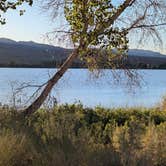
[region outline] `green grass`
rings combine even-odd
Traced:
[[[42,109],[26,119],[17,111],[6,108],[0,108],[0,166],[39,166],[93,166],[166,166],[166,111],[156,108],[151,109],[139,108],[106,109],[98,107],[94,109],[89,108],[85,108],[80,104],[75,105],[61,105],[51,109],[47,110]]]

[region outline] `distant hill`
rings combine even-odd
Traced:
[[[129,50],[129,52],[127,60],[127,65],[131,68],[147,68],[166,69],[166,55],[160,54],[159,52],[155,52],[147,50],[133,49],[131,50]]]
[[[16,41],[4,38],[0,38],[0,67],[59,67],[68,56],[72,50],[59,47],[57,47],[45,44],[41,44],[30,41],[31,42],[26,42],[22,41],[16,42]],[[126,65],[130,68],[162,68],[166,69],[166,56],[159,53],[145,50],[138,50],[134,49],[129,51],[128,57],[125,61]],[[83,67],[84,65],[78,60],[76,60],[73,65],[72,67]]]
[[[53,65],[55,66],[58,62],[60,64],[61,62],[65,60],[68,55],[71,51],[71,50],[58,47],[56,47],[44,44],[40,44],[32,42],[21,42],[23,41],[18,42],[8,39],[2,39],[1,37],[0,42],[0,66],[9,66],[36,67],[45,67]]]

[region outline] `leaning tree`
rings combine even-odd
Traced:
[[[25,115],[29,115],[37,111],[46,99],[50,93],[54,86],[60,79],[72,64],[74,60],[78,58],[86,62],[87,66],[90,70],[96,70],[105,67],[109,67],[116,69],[120,64],[123,68],[123,64],[119,63],[128,52],[129,44],[129,40],[132,32],[134,32],[137,39],[140,35],[140,41],[144,41],[153,39],[155,41],[161,42],[161,38],[160,36],[162,31],[165,27],[166,23],[166,0],[44,0],[43,3],[45,10],[51,12],[53,18],[57,18],[58,16],[63,17],[65,22],[66,26],[61,29],[57,29],[52,33],[57,37],[63,35],[68,36],[73,46],[73,50],[66,60],[53,76],[48,81],[43,88],[41,94],[36,98],[32,104],[23,111]],[[134,78],[133,73],[128,70],[124,70],[129,78]],[[18,0],[18,4],[19,3],[25,2]],[[32,3],[32,1],[26,0],[27,2]]]

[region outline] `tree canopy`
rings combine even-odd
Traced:
[[[55,19],[61,10],[67,22],[67,24],[64,29],[60,28],[60,32],[59,30],[53,32],[53,35],[57,35],[63,34],[68,35],[76,49],[80,44],[82,48],[79,52],[79,57],[87,62],[88,68],[100,68],[103,66],[109,66],[112,68],[116,68],[117,63],[113,63],[117,60],[120,61],[121,57],[124,57],[128,53],[130,36],[131,32],[135,32],[137,37],[135,39],[141,42],[148,40],[152,40],[159,44],[162,42],[161,37],[161,29],[164,30],[163,26],[166,25],[166,2],[163,0],[120,0],[116,1],[112,0],[82,0],[84,1],[76,0],[46,0],[44,4],[46,10],[52,10],[52,15]]]
[[[77,45],[81,44],[82,48],[80,54],[81,58],[85,59],[89,66],[95,66],[97,61],[99,61],[99,55],[101,56],[104,50],[104,55],[107,55],[107,61],[113,58],[111,52],[114,47],[120,53],[125,53],[128,49],[128,40],[126,36],[128,32],[123,30],[123,28],[114,27],[113,25],[116,19],[120,14],[131,2],[126,3],[121,6],[117,8],[112,4],[110,0],[103,0],[99,1],[93,0],[91,1],[87,0],[81,1],[75,0],[72,4],[68,3],[65,4],[65,16],[68,22],[69,22],[70,28],[72,32],[71,36],[73,44]],[[101,47],[100,48],[101,54],[97,48]],[[97,49],[91,49],[95,47]]]

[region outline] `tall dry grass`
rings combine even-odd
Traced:
[[[16,111],[3,108],[0,109],[0,166],[48,166],[117,166],[166,166],[166,111],[151,109],[136,108],[128,109],[106,109],[97,107],[96,109],[85,108],[81,105],[61,105],[49,110],[50,111],[40,110],[29,118],[24,119],[21,114]]]

